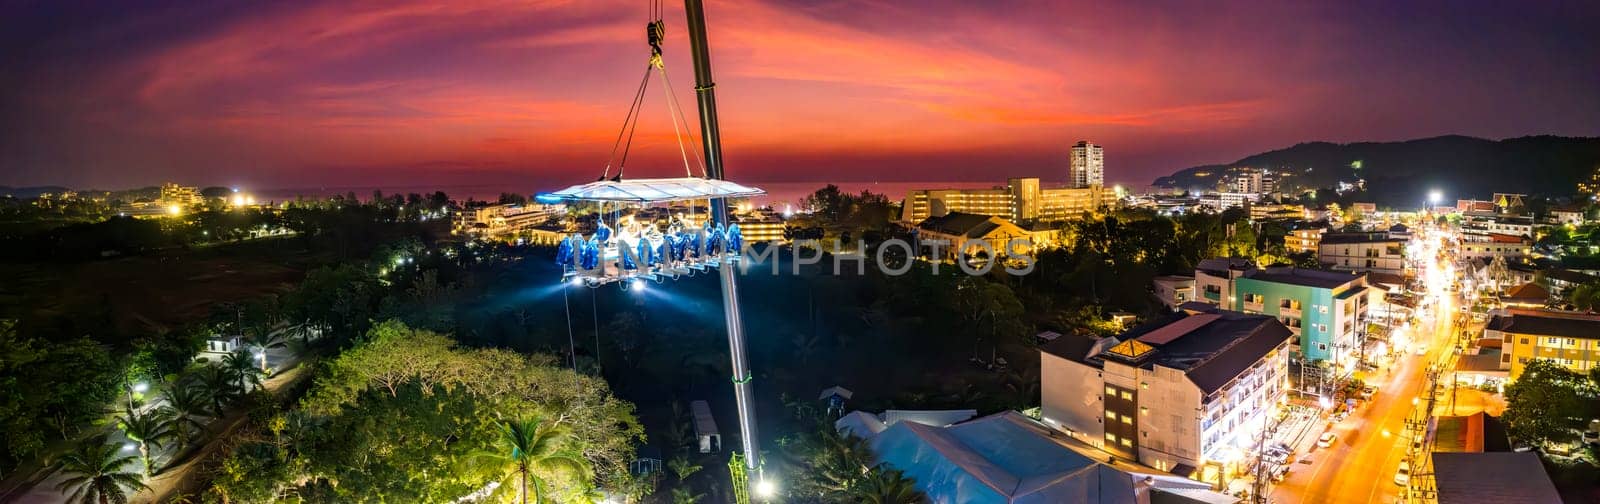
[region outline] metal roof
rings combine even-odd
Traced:
[[[765,194],[765,190],[746,186],[729,181],[694,177],[678,178],[614,180],[603,180],[574,186],[550,193],[540,193],[536,198],[541,201],[583,201],[648,203],[720,198],[745,197]]]

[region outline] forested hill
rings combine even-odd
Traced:
[[[1399,142],[1364,142],[1344,144],[1310,142],[1246,157],[1232,163],[1191,167],[1153,181],[1159,187],[1190,189],[1211,189],[1231,168],[1265,168],[1288,174],[1282,178],[1289,188],[1320,188],[1364,178],[1369,197],[1381,205],[1415,205],[1428,189],[1438,188],[1451,198],[1466,197],[1488,198],[1492,192],[1508,192],[1564,196],[1576,192],[1576,184],[1600,168],[1600,138],[1530,136],[1497,141],[1463,136],[1443,136]]]

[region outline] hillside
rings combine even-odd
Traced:
[[[1312,142],[1250,156],[1228,164],[1195,166],[1155,180],[1152,185],[1165,188],[1210,189],[1229,169],[1246,167],[1271,169],[1288,175],[1282,179],[1290,189],[1330,187],[1364,178],[1369,196],[1381,205],[1414,205],[1428,189],[1438,188],[1450,198],[1469,197],[1486,198],[1496,192],[1559,195],[1575,193],[1576,183],[1600,168],[1600,138],[1532,136],[1497,141],[1463,136],[1443,136],[1399,142],[1364,142],[1344,144]]]

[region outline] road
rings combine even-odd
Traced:
[[[1301,457],[1294,465],[1285,481],[1275,487],[1272,498],[1277,503],[1392,503],[1400,501],[1405,488],[1393,482],[1396,472],[1410,445],[1405,420],[1419,408],[1412,403],[1414,398],[1425,409],[1428,365],[1448,359],[1455,330],[1454,323],[1455,303],[1452,295],[1444,291],[1437,279],[1448,277],[1431,271],[1428,297],[1434,300],[1425,311],[1419,308],[1418,333],[1427,335],[1427,353],[1421,357],[1409,352],[1398,358],[1387,377],[1378,383],[1379,391],[1370,402],[1330,428],[1338,437],[1332,447],[1315,449]],[[1428,268],[1443,268],[1441,263],[1429,261]]]

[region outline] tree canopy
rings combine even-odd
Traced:
[[[274,499],[289,495],[328,494],[334,500],[356,502],[380,501],[447,502],[489,488],[503,500],[516,497],[517,486],[489,486],[505,475],[484,470],[472,460],[483,453],[497,450],[506,423],[540,417],[544,426],[564,432],[566,449],[582,458],[582,470],[536,474],[544,496],[558,502],[568,502],[597,488],[625,485],[634,443],[644,440],[631,404],[614,398],[603,380],[556,367],[554,357],[524,355],[497,349],[462,349],[446,336],[390,321],[377,324],[354,346],[326,365],[297,411],[286,413],[282,433],[242,445],[233,452],[215,481],[216,491],[237,500]]]

